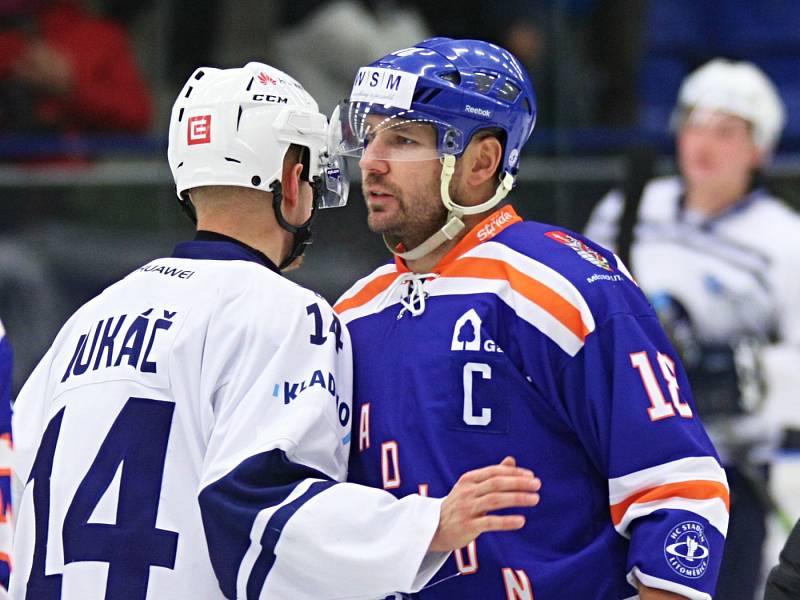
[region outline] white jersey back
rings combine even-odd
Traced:
[[[335,483],[345,478],[350,436],[351,361],[348,334],[325,301],[252,260],[164,258],[146,264],[81,308],[67,323],[21,393],[15,409],[17,526],[11,597],[28,599],[137,600],[285,597],[322,597],[333,571],[374,571],[373,556],[341,565],[327,557],[335,545],[350,542],[338,531],[330,541],[320,526],[359,501],[366,507],[394,500],[388,494],[373,489],[360,501],[361,487]],[[438,518],[438,504],[432,501],[417,509],[417,540],[401,541],[397,549],[420,559],[401,576],[412,582]],[[349,592],[388,592],[405,583],[378,576],[360,588],[357,575]],[[305,578],[296,576],[321,562],[320,551],[330,564]],[[362,520],[355,523],[362,533],[369,526]],[[328,507],[311,514],[310,505]],[[309,540],[318,540],[318,548],[309,548]]]

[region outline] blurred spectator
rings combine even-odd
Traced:
[[[753,600],[760,576],[762,551],[766,535],[766,518],[773,504],[768,492],[769,469],[783,427],[798,424],[797,390],[800,385],[800,277],[799,216],[765,189],[758,170],[770,157],[785,125],[785,109],[772,82],[754,64],[717,59],[704,65],[683,81],[672,120],[676,129],[680,176],[650,180],[643,189],[611,192],[596,208],[587,227],[587,236],[616,250],[629,265],[653,304],[682,359],[691,384],[697,412],[703,420],[724,464],[731,490],[730,522],[716,597],[727,600]]]
[[[110,21],[94,17],[84,10],[78,0],[20,0],[3,4],[5,12],[0,15],[0,133],[46,133],[69,134],[92,132],[140,132],[148,129],[151,113],[150,94],[137,69],[126,34],[122,28]]]

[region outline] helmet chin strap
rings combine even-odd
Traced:
[[[474,206],[464,206],[454,203],[450,196],[449,187],[455,169],[456,159],[455,155],[445,154],[442,160],[442,170],[440,180],[440,190],[441,200],[448,212],[445,225],[435,233],[416,247],[406,252],[397,252],[390,244],[384,235],[384,243],[393,254],[404,260],[417,260],[425,256],[446,242],[454,239],[462,233],[465,227],[462,217],[466,215],[478,214],[489,210],[502,201],[513,187],[514,177],[509,173],[505,173],[493,196],[484,202]]]
[[[278,266],[279,270],[284,270],[303,254],[307,246],[311,244],[311,232],[310,228],[316,214],[322,192],[321,181],[315,177],[312,183],[313,192],[312,211],[308,220],[303,224],[296,226],[288,223],[282,213],[281,207],[282,203],[282,189],[280,181],[275,181],[270,188],[273,194],[273,210],[277,221],[280,227],[293,235],[293,241],[289,254]]]

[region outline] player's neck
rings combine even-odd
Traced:
[[[706,217],[712,217],[721,213],[737,202],[746,195],[748,189],[746,183],[738,183],[719,187],[688,186],[686,194],[686,209],[703,215]]]
[[[230,237],[257,250],[265,255],[276,265],[280,264],[289,251],[291,244],[291,235],[280,228],[275,221],[273,216],[271,220],[255,218],[243,219],[230,218],[198,220],[198,229],[222,234]]]
[[[467,215],[462,218],[465,225],[464,230],[455,238],[444,243],[426,255],[416,260],[407,260],[406,265],[410,271],[417,273],[426,273],[431,272],[434,268],[486,215],[485,212],[477,215]]]

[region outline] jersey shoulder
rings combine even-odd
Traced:
[[[647,182],[642,192],[637,218],[637,222],[655,223],[674,222],[680,211],[681,202],[684,192],[684,185],[682,179],[677,176],[655,178]]]
[[[772,263],[778,264],[785,263],[800,266],[800,250],[795,241],[800,235],[800,214],[779,199],[764,192],[755,192],[752,198],[735,208],[716,223],[712,233],[741,247],[755,251]]]
[[[584,304],[592,314],[595,322],[602,322],[607,316],[619,312],[638,314],[651,312],[649,304],[626,267],[614,253],[580,234],[565,228],[537,222],[526,221],[510,227],[488,243],[498,247],[498,255],[518,268],[522,267],[526,275],[541,279],[546,286],[557,285],[564,293],[568,291],[574,303]]]
[[[356,306],[359,306],[375,296],[391,284],[398,274],[398,270],[393,260],[378,267],[368,274],[355,282],[344,292],[334,304],[334,310],[340,314]]]
[[[800,214],[782,200],[769,194],[764,194],[757,201],[753,202],[741,216],[745,223],[759,229],[764,239],[785,246],[795,246],[794,238],[800,235]],[[764,235],[764,231],[769,231],[769,235]]]

